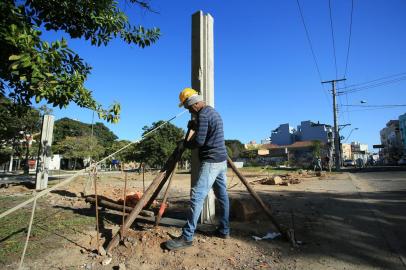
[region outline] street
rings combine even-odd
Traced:
[[[293,251],[285,254],[282,264],[289,267],[281,269],[406,269],[406,263],[406,172],[384,172],[360,172],[345,172],[331,177],[326,181],[308,181],[302,186],[293,186],[277,190],[270,200],[278,211],[280,219],[290,224],[290,212],[294,215],[295,230],[298,239],[305,243],[297,252]]]
[[[406,172],[363,172],[351,174],[353,182],[360,191],[360,193],[365,202],[370,208],[384,238],[385,238],[387,246],[394,256],[398,256],[402,262],[404,267],[406,267]]]

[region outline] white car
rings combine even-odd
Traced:
[[[350,166],[355,166],[356,165],[354,160],[350,159],[346,159],[348,160],[344,160],[343,164],[345,167]]]

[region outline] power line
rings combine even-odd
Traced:
[[[383,77],[378,78],[370,81],[368,81],[361,83],[354,84],[346,86],[341,88],[337,88],[337,90],[352,88],[360,86],[374,82],[391,78],[395,77],[399,77],[405,75],[406,75],[406,72],[401,72],[403,73],[399,73]]]
[[[363,87],[353,88],[343,91],[337,93],[339,94],[348,93],[352,93],[361,91],[369,89],[374,88],[381,86],[385,86],[391,84],[397,83],[401,81],[406,80],[406,76],[402,76],[404,77],[396,78],[391,80],[380,82],[374,84],[368,85],[363,86]]]
[[[348,108],[349,107],[346,107],[347,111],[346,109],[347,115],[347,119],[349,124],[351,122],[350,115]],[[348,94],[347,93],[345,94],[346,100],[346,105],[348,105]]]
[[[296,0],[296,1],[299,11],[301,19],[303,25],[305,30],[306,36],[311,52],[312,56],[318,75],[320,82],[324,81],[323,80],[322,77],[317,60],[313,47],[309,32],[305,21],[301,6],[300,5],[299,0]],[[323,84],[322,87],[322,91],[328,103],[330,102]]]
[[[344,105],[342,106],[355,107],[373,107],[378,108],[383,107],[381,108],[388,107],[405,107],[406,105],[406,104],[402,104],[386,105],[354,105],[350,104],[352,105]]]
[[[398,107],[380,107],[376,108],[370,108],[355,110],[350,110],[350,112],[354,112],[365,111],[371,111],[376,110],[389,109],[400,108]]]
[[[305,22],[302,10],[300,5],[299,0],[296,0],[297,4],[300,14],[302,23],[304,27],[306,35],[311,51],[312,55],[317,71],[320,81],[322,81],[322,77],[320,71],[317,61],[317,59],[315,55],[312,43],[310,37],[308,29]]]
[[[352,0],[351,3],[351,10],[350,21],[349,34],[348,43],[347,52],[345,68],[344,77],[346,77],[348,66],[349,55],[351,42],[352,32],[353,16],[354,4],[354,0]]]
[[[329,0],[329,6],[330,22],[331,29],[332,41],[333,46],[334,60],[335,68],[336,78],[338,78],[337,62],[336,55],[335,43],[334,34],[333,23],[332,18],[331,1],[332,0]]]

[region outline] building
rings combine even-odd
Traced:
[[[248,150],[251,150],[256,149],[260,146],[255,142],[257,141],[250,141],[249,143],[245,144],[244,143],[244,148]]]
[[[333,135],[333,130],[331,126],[329,125],[311,122],[312,121],[302,121],[300,126],[299,124],[296,134],[296,141],[313,141],[317,140],[322,142],[324,143],[328,143],[332,141]]]
[[[399,128],[400,136],[402,141],[403,149],[403,158],[406,158],[406,113],[404,114],[399,116]]]
[[[267,144],[271,144],[271,138],[269,138],[261,140],[261,145]]]
[[[342,160],[346,160],[353,159],[352,156],[351,148],[351,144],[349,144],[343,143],[342,146]]]
[[[351,145],[351,154],[352,158],[351,159],[355,160],[362,159],[364,162],[365,164],[368,160],[369,154],[368,149],[368,145],[366,144],[362,144],[358,142],[352,142]]]
[[[323,142],[307,141],[301,141],[288,145],[282,146],[274,144],[263,145],[262,149],[258,150],[258,163],[262,165],[285,165],[293,167],[312,168],[315,159],[315,155],[320,155],[323,164],[323,168],[329,167],[328,166],[326,159],[329,153],[329,146]]]
[[[403,154],[403,150],[404,148],[402,143],[401,134],[399,126],[399,120],[391,120],[385,125],[387,126],[380,131],[380,136],[382,147],[380,154],[380,158],[384,164],[397,164],[397,161],[400,160]]]
[[[285,124],[281,124],[277,129],[273,130],[271,136],[271,140],[272,144],[281,145],[289,145],[294,143],[295,141],[295,130],[287,123]]]
[[[320,141],[324,143],[329,143],[333,142],[333,130],[331,126],[325,124],[315,123],[311,121],[302,121],[300,125],[295,129],[291,127],[288,123],[282,124],[276,129],[272,131],[271,140],[272,144],[281,145],[290,145],[296,142],[305,141]]]

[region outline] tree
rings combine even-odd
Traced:
[[[175,126],[172,123],[168,123],[155,132],[148,136],[137,145],[134,148],[134,158],[139,161],[144,162],[150,166],[155,167],[160,167],[164,164],[176,147],[178,142],[183,139],[184,135],[184,130]],[[164,121],[153,122],[150,127],[147,126],[143,127],[143,135],[161,125]]]
[[[117,151],[127,145],[131,143],[131,141],[125,140],[117,140],[119,141],[114,141],[111,145],[107,150],[108,154],[111,154]],[[125,149],[115,155],[114,154],[114,159],[117,159],[123,162],[131,161],[133,160],[132,158],[133,156],[130,150],[128,150],[132,147],[130,145],[129,149]]]
[[[322,142],[318,140],[314,140],[313,142],[312,140],[312,153],[314,158],[320,158],[321,156],[321,154]]]
[[[56,121],[54,127],[54,142],[55,144],[61,141],[67,137],[75,137],[86,136],[90,137],[92,134],[92,125],[88,124],[68,118],[63,118]],[[107,127],[102,123],[97,122],[93,126],[93,136],[97,138],[98,142],[106,149],[108,149],[118,137]]]
[[[129,23],[129,19],[114,0],[60,0],[56,1],[48,0],[27,0],[23,1],[11,0],[2,0],[0,4],[0,93],[4,95],[8,90],[8,97],[12,98],[16,103],[27,107],[31,105],[32,100],[39,102],[43,100],[54,106],[65,107],[72,101],[79,106],[95,110],[101,118],[114,123],[119,120],[120,104],[114,104],[108,108],[104,108],[92,97],[92,91],[86,88],[84,84],[92,69],[79,55],[69,48],[66,39],[57,40],[51,43],[42,40],[40,29],[59,31],[72,38],[84,38],[95,46],[107,45],[114,38],[119,37],[129,44],[135,44],[142,48],[150,45],[158,40],[160,33],[158,28],[146,29],[141,26],[135,27]],[[141,0],[127,0],[131,3],[145,9],[150,10],[149,4]]]
[[[62,154],[64,158],[70,159],[74,159],[75,162],[74,169],[76,169],[76,163],[77,159],[91,158],[97,160],[98,160],[105,150],[95,137],[84,136],[74,137],[70,137],[68,136],[54,146],[55,151]]]
[[[41,121],[40,111],[30,106],[26,107],[19,104],[15,104],[9,99],[5,97],[0,93],[0,164],[9,160],[11,155],[21,157],[19,158],[25,157],[26,161],[25,168],[25,173],[28,173],[28,160],[29,156],[33,156],[32,151],[38,151],[33,144],[30,148],[28,141],[32,139],[39,140]]]
[[[240,157],[243,151],[244,152],[245,150],[244,145],[238,140],[225,140],[225,144],[227,148],[227,151],[231,159],[235,159]]]

